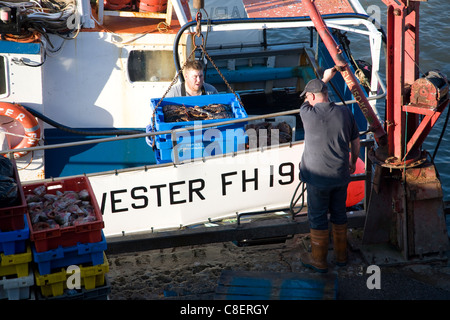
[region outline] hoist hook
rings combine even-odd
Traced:
[[[199,9],[196,15],[196,20],[197,24],[196,31],[193,37],[193,44],[194,48],[197,48],[204,45],[204,37],[201,31],[201,23],[202,15],[200,11]],[[201,38],[201,43],[199,44],[196,43],[196,38]]]
[[[204,7],[204,0],[193,0],[193,7],[198,10],[203,9]]]

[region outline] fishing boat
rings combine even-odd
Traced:
[[[3,8],[0,48],[1,64],[1,117],[7,140],[2,153],[15,158],[22,185],[63,181],[87,176],[102,213],[105,237],[112,242],[152,236],[159,231],[193,229],[197,226],[215,226],[253,214],[268,213],[290,221],[299,213],[305,199],[294,201],[300,192],[299,164],[303,150],[303,128],[297,111],[301,102],[299,94],[309,80],[322,76],[323,71],[337,64],[304,1],[273,1],[237,0],[228,2],[171,0],[165,1],[82,1],[15,3],[2,2]],[[348,68],[347,75],[341,72],[329,84],[332,99],[353,111],[364,142],[361,152],[362,170],[354,176],[349,195],[354,198],[349,207],[356,205],[366,207],[372,171],[367,151],[380,143],[374,122],[386,99],[386,87],[380,74],[386,45],[386,35],[375,16],[369,16],[357,0],[315,0],[314,4],[333,40],[339,47],[339,57]],[[180,159],[174,151],[178,143],[169,142],[170,160],[161,161],[162,149],[154,144],[158,137],[176,137],[181,134],[200,138],[205,144],[206,131],[215,129],[224,134],[228,128],[241,137],[248,138],[248,127],[260,123],[271,125],[287,123],[292,131],[290,141],[239,147],[233,146],[225,152],[207,153],[205,145],[201,143],[200,154]],[[204,104],[221,103],[226,98],[243,110],[242,115],[222,120],[186,122],[184,126],[156,126],[158,108],[167,103]],[[205,62],[205,81],[218,88],[218,96],[165,98],[168,89],[183,78],[183,65],[192,58]],[[349,85],[349,76],[361,90],[355,94]],[[354,46],[364,56],[355,56]],[[166,124],[162,116],[158,124]],[[368,102],[362,109],[361,100]]]

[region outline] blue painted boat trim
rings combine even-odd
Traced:
[[[0,52],[3,53],[7,53],[28,54],[40,54],[41,50],[41,44],[39,43],[24,43],[8,41],[0,40]]]
[[[219,68],[219,69],[227,81],[231,83],[262,81],[293,78],[298,77],[305,79],[311,79],[315,78],[314,70],[310,67],[297,66],[293,67],[272,68],[261,66],[254,66],[252,67],[237,67],[236,70],[229,70],[225,68]],[[213,84],[223,83],[224,82],[221,76],[216,71],[211,69],[208,72],[206,76],[206,82]]]
[[[46,178],[60,177],[123,169],[155,164],[156,163],[155,156],[153,149],[146,143],[145,138],[130,139],[93,144],[45,150],[44,156],[46,167]],[[56,129],[46,129],[44,130],[46,144],[48,145],[106,138],[112,136],[83,136]],[[79,129],[81,130],[104,131],[107,129],[91,129]],[[134,128],[122,130],[143,130]]]

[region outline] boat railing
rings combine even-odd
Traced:
[[[0,150],[0,154],[7,154],[8,157],[12,157],[14,153],[18,152],[54,149],[101,143],[121,140],[134,139],[149,137],[153,137],[159,135],[171,134],[172,140],[176,142],[176,135],[183,131],[191,131],[198,130],[198,127],[192,126],[162,131],[141,133],[105,138],[101,138],[82,141],[55,144],[23,148]],[[246,118],[235,119],[207,124],[202,124],[202,129],[238,123],[277,117],[298,114],[298,109],[291,110],[267,114],[261,115],[250,116]],[[374,73],[377,77],[382,91],[381,93],[368,98],[369,101],[381,99],[386,96],[386,88],[380,78],[378,73]],[[356,103],[356,100],[349,100],[342,102],[335,102],[339,105]]]
[[[296,28],[303,27],[308,28],[315,27],[309,16],[301,17],[265,18],[239,19],[224,19],[201,21],[202,32],[243,30],[256,29],[260,30],[271,29]],[[346,14],[333,14],[323,16],[324,20],[334,28],[370,36],[373,39],[377,38],[381,39],[384,32],[381,28],[374,23],[373,18],[364,13],[351,13]],[[187,31],[194,33],[197,22],[194,20],[182,25],[176,36],[173,47],[175,52],[178,52],[178,48],[181,37]],[[174,57],[177,71],[181,68],[180,56],[177,53]],[[363,25],[367,28],[367,31],[351,27]],[[376,47],[382,44],[377,44]]]

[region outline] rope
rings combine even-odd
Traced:
[[[443,137],[446,130],[449,118],[450,110],[448,108],[446,118],[439,138],[435,148],[434,152],[432,156],[432,160],[434,161],[436,155]]]
[[[289,208],[292,215],[293,220],[297,214],[300,213],[304,206],[304,194],[306,189],[305,185],[303,181],[300,181],[295,190],[290,203],[290,208]],[[302,203],[300,208],[296,211],[295,212],[294,208],[299,200],[302,199]],[[295,197],[300,187],[302,188],[302,190],[298,197],[294,200]]]
[[[346,53],[352,60],[354,66],[356,70],[355,71],[355,75],[361,84],[362,85],[370,90],[370,84],[362,69],[360,68],[358,64],[355,60],[351,52],[349,45],[349,41],[345,34],[347,33],[343,34],[337,30],[336,29],[334,33],[339,39],[343,46]]]
[[[38,42],[40,41],[40,34],[36,31],[29,31],[25,34],[17,35],[9,34],[5,34],[1,37],[5,40],[13,42],[29,43]]]
[[[21,135],[13,133],[6,131],[4,132],[0,132],[1,133],[2,133],[13,136],[18,137],[30,139],[36,140],[40,140],[40,138],[36,138],[23,135]]]

